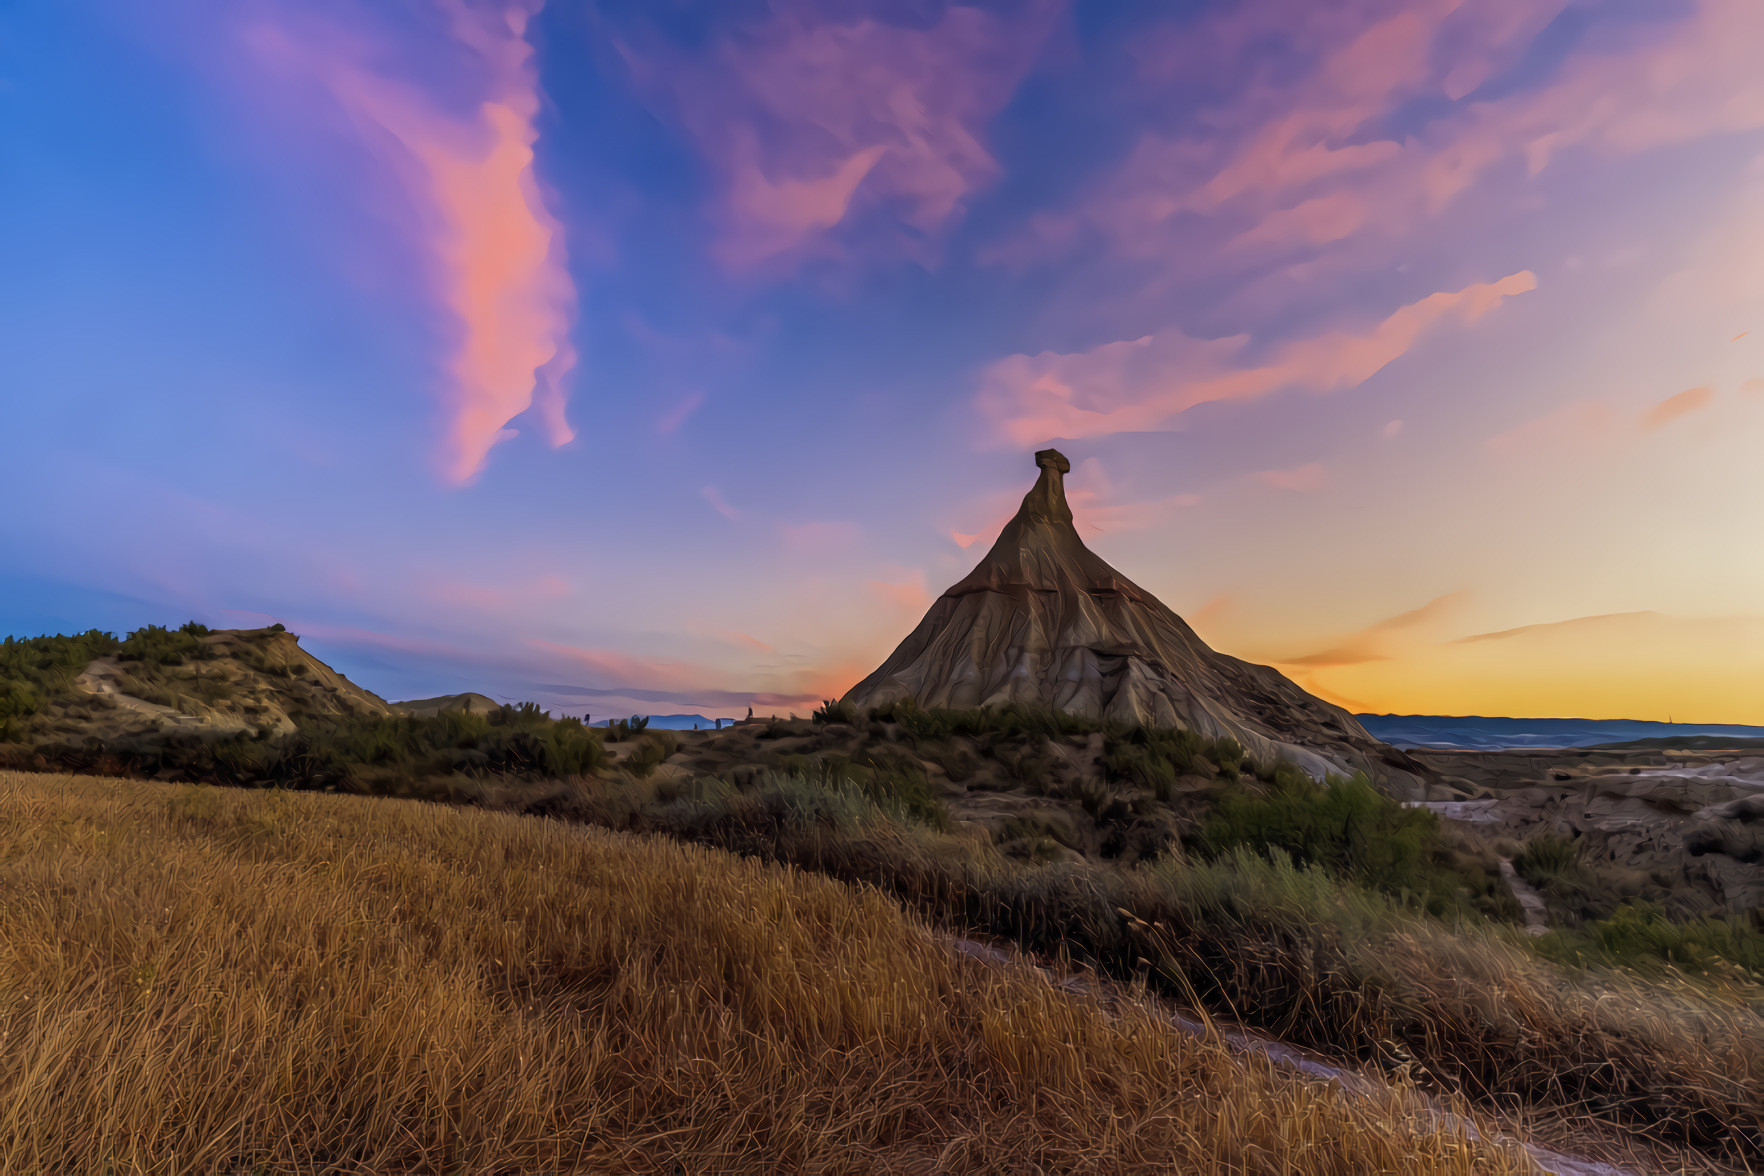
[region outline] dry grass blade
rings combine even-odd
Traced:
[[[343,796],[229,792],[107,780],[0,773],[0,1172],[883,1171],[1485,1172],[1522,1171],[1524,1160],[1438,1131],[1402,1090],[1351,1103],[1330,1087],[1285,1077],[1127,1008],[1110,1013],[1032,977],[1003,975],[955,955],[881,894],[706,849],[503,815]]]

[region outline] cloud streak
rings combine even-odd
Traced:
[[[1054,438],[1080,438],[1159,428],[1183,412],[1204,403],[1255,399],[1285,388],[1321,393],[1359,385],[1409,351],[1433,326],[1450,320],[1472,325],[1510,297],[1536,289],[1537,281],[1531,271],[1520,271],[1499,280],[1433,294],[1401,308],[1363,332],[1337,331],[1281,345],[1263,363],[1245,362],[1239,358],[1249,343],[1245,335],[1210,341],[1197,340],[1174,328],[1137,339],[1104,344],[1084,353],[1013,355],[991,365],[983,375],[978,404],[1003,439],[1022,446]]]
[[[439,5],[449,46],[446,86],[413,84],[368,64],[387,55],[371,30],[339,28],[290,14],[281,22],[257,27],[249,38],[267,57],[319,81],[345,109],[365,144],[383,159],[419,213],[415,243],[430,265],[436,297],[454,319],[445,400],[450,418],[440,462],[445,478],[461,485],[478,477],[494,444],[514,435],[510,422],[532,409],[551,444],[561,446],[575,437],[565,415],[565,379],[577,360],[568,336],[575,305],[575,287],[567,270],[562,228],[549,210],[533,165],[540,90],[525,32],[537,2],[475,5],[455,0]],[[474,91],[465,113],[458,110],[457,87]]]
[[[930,259],[937,235],[963,213],[968,195],[997,176],[999,167],[981,139],[982,127],[1004,106],[1046,35],[1056,4],[1037,0],[1008,18],[967,6],[947,6],[935,23],[918,27],[867,17],[833,17],[804,2],[775,5],[763,21],[725,30],[706,52],[624,43],[625,55],[646,88],[667,95],[677,115],[721,176],[714,255],[727,267],[738,271],[840,252],[852,246],[851,231],[835,243],[832,231],[865,228],[892,252]]]
[[[1713,387],[1704,385],[1689,389],[1667,398],[1650,409],[1644,414],[1642,422],[1644,428],[1650,430],[1658,429],[1684,416],[1706,407],[1712,402],[1714,395]]]

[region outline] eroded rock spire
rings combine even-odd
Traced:
[[[1075,520],[1066,499],[1062,476],[1072,469],[1069,460],[1055,449],[1044,449],[1035,454],[1036,463],[1042,469],[1039,478],[1023,501],[1019,516],[1028,519],[1039,519],[1070,524]]]
[[[1211,650],[1177,615],[1089,550],[1078,533],[1063,484],[1072,464],[1055,449],[1035,453],[1039,477],[982,561],[934,602],[920,624],[879,668],[845,695],[860,710],[911,697],[921,706],[952,708],[1018,706],[1058,710],[1112,722],[1186,728],[1208,738],[1232,737],[1259,761],[1293,760],[1314,776],[1363,770],[1385,774],[1380,758],[1390,752],[1370,736],[1349,713],[1309,694],[1269,667],[1252,665]]]

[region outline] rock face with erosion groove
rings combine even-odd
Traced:
[[[1179,616],[1088,549],[1078,535],[1062,484],[1071,464],[1054,449],[1035,454],[1040,476],[983,561],[937,600],[916,628],[883,664],[844,697],[860,710],[908,699],[925,708],[965,708],[1014,704],[1133,724],[1186,728],[1208,738],[1234,737],[1253,758],[1291,760],[1313,776],[1364,770],[1403,793],[1417,788],[1421,769],[1407,755],[1374,739],[1347,711],[1309,694],[1278,672],[1212,651]]]

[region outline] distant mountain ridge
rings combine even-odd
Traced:
[[[1455,748],[1485,750],[1505,748],[1573,748],[1634,741],[1710,738],[1764,739],[1764,726],[1705,724],[1685,724],[1639,720],[1599,720],[1564,718],[1527,719],[1492,716],[1451,716],[1358,714],[1354,716],[1369,733],[1394,746],[1408,748]]]

